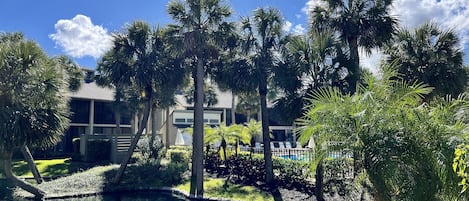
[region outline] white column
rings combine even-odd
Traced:
[[[89,133],[87,134],[92,135],[94,134],[94,100],[90,100],[89,117]]]

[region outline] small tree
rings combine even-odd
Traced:
[[[66,60],[55,60],[47,56],[35,42],[24,39],[23,35],[19,33],[8,33],[0,35],[0,139],[0,148],[5,176],[16,185],[33,194],[38,197],[43,197],[46,193],[38,188],[16,177],[12,171],[12,155],[15,149],[30,146],[45,148],[52,146],[60,140],[69,122],[69,112],[67,104],[67,99],[64,95],[66,90],[66,75],[62,68],[61,62]]]

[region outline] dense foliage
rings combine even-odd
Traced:
[[[365,84],[359,85],[356,95],[342,94],[339,90],[332,88],[327,88],[319,90],[312,94],[311,103],[304,115],[298,122],[301,135],[301,140],[306,141],[311,138],[319,145],[331,140],[346,142],[355,152],[354,157],[357,164],[355,171],[363,170],[367,172],[378,193],[376,198],[388,200],[424,200],[449,199],[457,196],[458,188],[456,176],[452,169],[453,151],[459,143],[463,142],[468,133],[467,112],[462,106],[468,102],[466,98],[442,100],[432,104],[422,103],[423,96],[431,92],[431,88],[423,84],[409,84],[398,77],[395,71],[385,71],[382,78],[368,77]],[[319,160],[326,155],[320,146],[316,146]]]
[[[444,96],[449,94],[455,97],[464,92],[468,80],[468,76],[463,64],[463,53],[460,47],[458,38],[456,34],[453,30],[445,30],[432,23],[426,23],[412,31],[404,29],[398,31],[392,42],[386,48],[385,52],[389,55],[388,59],[388,63],[393,63],[398,66],[400,75],[409,83],[418,82],[423,82],[434,88],[427,99],[433,96]]]

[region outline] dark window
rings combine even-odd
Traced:
[[[175,123],[185,123],[185,119],[183,118],[176,118],[175,121]]]
[[[210,124],[219,124],[219,120],[215,119],[210,119]]]
[[[89,123],[89,115],[90,101],[82,100],[76,100],[72,99],[70,103],[71,117],[71,123]]]
[[[112,109],[112,103],[108,102],[95,102],[94,105],[95,106],[94,113],[94,123],[99,124],[115,124],[115,121],[114,112]]]
[[[193,123],[193,119],[192,118],[188,118],[187,121],[187,123]]]

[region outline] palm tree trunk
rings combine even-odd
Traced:
[[[168,107],[165,112],[166,119],[165,130],[166,134],[164,135],[166,136],[165,141],[165,145],[167,149],[170,148],[170,138],[169,140],[170,134],[169,135],[170,129],[170,123],[169,125],[170,119],[169,120],[170,116],[170,111]]]
[[[236,115],[235,117],[236,109],[236,99],[235,101],[236,97],[235,94],[232,90],[232,95],[231,104],[232,108],[231,109],[231,125],[237,124],[236,123]]]
[[[120,181],[123,174],[132,155],[136,147],[137,143],[141,136],[147,124],[149,117],[151,106],[151,95],[149,95],[148,99],[146,102],[142,121],[139,125],[139,128],[136,134],[134,139],[132,141],[131,145],[128,150],[126,155],[123,159],[116,175],[113,180],[113,183],[118,184]]]
[[[33,158],[31,153],[29,149],[26,145],[25,145],[21,147],[21,151],[24,157],[27,162],[29,167],[32,172],[35,179],[38,184],[40,184],[44,181],[39,172]]]
[[[267,90],[267,83],[266,78],[264,75],[259,85],[260,104],[261,110],[262,132],[263,135],[264,151],[265,168],[266,172],[266,183],[270,186],[273,182],[273,171],[272,156],[270,144],[269,126],[267,108],[267,102],[266,98]]]
[[[12,169],[12,155],[13,151],[9,150],[4,150],[2,154],[3,156],[3,164],[4,174],[7,179],[8,179],[16,185],[24,190],[33,194],[39,199],[43,198],[46,194],[45,192],[38,188],[18,178],[13,174]]]
[[[348,42],[350,54],[350,59],[352,63],[349,68],[349,73],[347,81],[349,84],[351,93],[355,93],[356,89],[357,83],[360,79],[360,71],[359,60],[358,43],[358,39],[356,37],[348,39]]]
[[[157,133],[157,105],[155,104],[153,104],[151,110],[151,131],[150,146],[153,151],[153,146]]]
[[[195,84],[194,99],[194,118],[193,141],[193,146],[192,169],[190,195],[195,198],[203,198],[203,136],[204,138],[203,127],[204,120],[203,111],[203,103],[204,75],[202,55],[198,55],[197,58],[198,59],[197,64]]]

